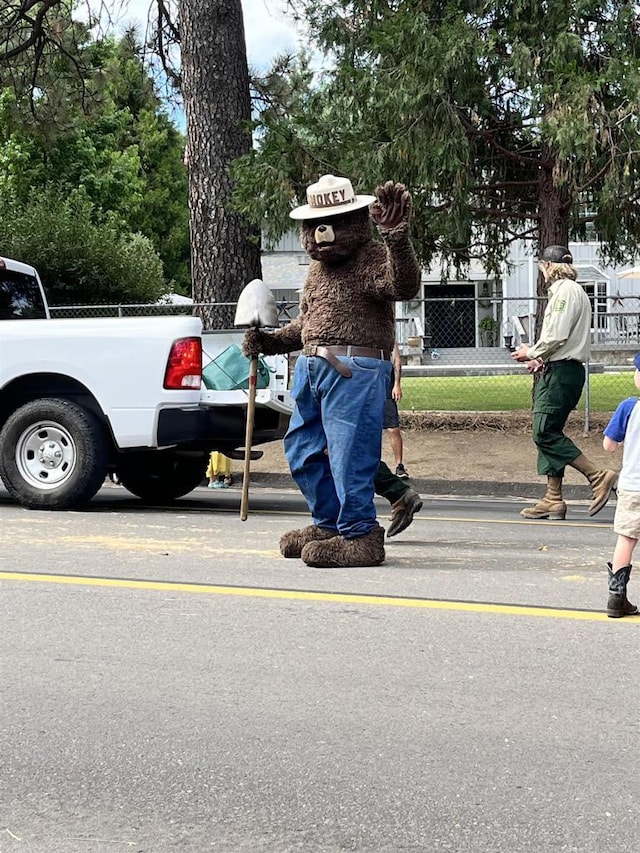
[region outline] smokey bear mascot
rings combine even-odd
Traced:
[[[291,210],[290,217],[301,222],[301,243],[311,260],[300,303],[300,315],[288,325],[272,333],[253,328],[246,333],[243,348],[246,355],[286,353],[301,350],[295,368],[292,389],[295,405],[284,441],[285,452],[291,474],[306,499],[314,523],[281,536],[280,551],[286,558],[301,558],[308,566],[327,567],[373,566],[384,562],[384,531],[377,523],[374,502],[374,478],[380,460],[384,404],[392,381],[392,352],[395,338],[394,301],[414,299],[420,287],[420,270],[409,236],[411,197],[404,185],[390,181],[377,188],[374,195],[355,195],[350,180],[327,174],[307,189],[307,204]],[[372,221],[376,224],[381,240],[373,239]]]

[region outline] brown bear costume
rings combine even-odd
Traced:
[[[291,474],[307,500],[314,524],[282,535],[280,550],[285,557],[301,557],[309,566],[375,566],[384,560],[384,531],[377,523],[374,502],[374,477],[380,460],[383,411],[392,376],[391,355],[395,338],[394,301],[414,299],[420,287],[420,269],[409,238],[410,195],[404,185],[388,182],[377,188],[375,196],[356,196],[348,179],[325,175],[307,190],[308,204],[292,210],[290,216],[301,221],[301,243],[312,260],[301,298],[299,316],[287,326],[271,334],[254,328],[246,333],[243,349],[247,356],[302,351],[296,363],[292,390],[295,406],[284,443]],[[373,240],[371,220],[376,224],[383,241]]]

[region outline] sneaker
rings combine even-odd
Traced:
[[[409,477],[408,473],[404,465],[401,463],[397,465],[395,473],[397,477],[404,479]]]

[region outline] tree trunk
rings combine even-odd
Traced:
[[[553,174],[554,154],[547,148],[543,153],[542,162],[539,198],[539,242],[538,247],[539,255],[548,245],[559,245],[568,246],[570,199],[569,190],[567,184],[558,185],[554,180]],[[539,334],[546,303],[544,299],[539,299],[537,303],[536,324],[536,339]],[[542,275],[538,273],[537,291],[538,297],[546,297],[546,292],[544,288]]]
[[[250,280],[261,277],[259,231],[251,228],[241,216],[231,210],[229,205],[232,186],[229,170],[230,162],[251,149],[251,134],[241,125],[250,120],[250,93],[243,20],[240,0],[180,0],[182,87],[187,127],[187,158],[189,170],[189,197],[191,240],[191,270],[193,297],[196,302],[236,302],[240,291]],[[232,327],[236,308],[230,306],[224,309],[205,309],[201,312],[204,328]]]
[[[554,181],[553,172],[555,161],[553,152],[546,146],[542,155],[541,174],[539,196],[539,204],[538,255],[549,245],[561,245],[568,246],[569,220],[569,192],[566,184],[559,185]],[[535,341],[540,336],[546,304],[546,291],[543,277],[539,270],[537,284],[537,295],[535,325]],[[535,395],[535,390],[540,374],[534,374],[534,380],[532,388],[532,400]]]

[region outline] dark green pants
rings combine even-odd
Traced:
[[[382,460],[375,475],[374,482],[375,492],[385,498],[392,504],[399,500],[410,487],[405,480],[396,476]]]
[[[584,366],[578,361],[551,362],[536,382],[533,409],[532,437],[538,451],[537,460],[537,471],[539,475],[563,477],[565,467],[581,455],[581,451],[564,433],[564,428],[571,411],[575,409],[580,399],[585,379]]]

